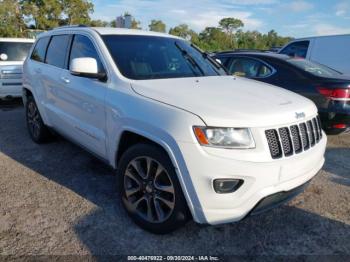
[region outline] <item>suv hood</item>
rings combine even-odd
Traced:
[[[296,113],[304,113],[307,118],[315,115],[317,112],[315,105],[308,99],[287,90],[260,82],[231,76],[210,76],[212,77],[188,78],[183,78],[135,81],[131,84],[134,91],[140,95],[192,112],[200,117],[209,126],[246,127],[265,127],[295,122],[303,120],[296,118]]]

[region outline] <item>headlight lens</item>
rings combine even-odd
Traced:
[[[229,128],[207,127],[194,127],[194,132],[200,144],[204,146],[220,147],[225,148],[243,148],[241,149],[255,148],[255,143],[251,132],[249,128]]]

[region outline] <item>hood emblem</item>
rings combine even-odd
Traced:
[[[296,112],[295,115],[296,119],[306,118],[305,117],[305,113],[303,112],[299,112],[301,113]]]

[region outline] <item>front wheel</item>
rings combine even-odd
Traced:
[[[153,233],[159,234],[163,234],[171,232],[185,224],[190,217],[186,202],[174,168],[170,160],[163,150],[156,146],[146,144],[134,145],[124,153],[120,161],[118,171],[118,175],[121,195],[124,206],[135,223],[144,229]]]

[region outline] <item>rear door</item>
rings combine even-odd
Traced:
[[[88,35],[76,34],[73,36],[68,63],[68,70],[64,70],[60,75],[62,86],[60,94],[56,99],[66,118],[67,125],[71,131],[70,135],[80,144],[87,149],[104,158],[106,157],[106,143],[105,120],[105,96],[107,89],[107,83],[99,80],[95,79],[72,75],[69,70],[69,65],[74,58],[90,57],[96,59],[98,66],[100,72],[105,72],[105,68],[102,62],[101,56],[96,45]]]
[[[67,130],[66,120],[66,116],[64,113],[64,109],[60,103],[58,98],[61,96],[62,88],[64,88],[64,85],[60,77],[62,71],[66,69],[67,65],[67,52],[70,41],[71,35],[55,35],[51,37],[51,38],[47,48],[45,59],[45,65],[38,67],[35,69],[42,87],[43,89],[43,98],[44,104],[46,108],[46,113],[52,126],[57,129]]]

